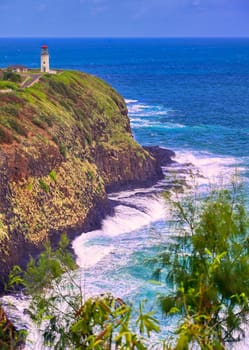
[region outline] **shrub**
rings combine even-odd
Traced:
[[[27,136],[27,133],[23,126],[16,120],[14,119],[9,118],[8,121],[8,123],[11,129],[13,130],[18,134],[22,136]]]
[[[49,191],[49,185],[42,179],[40,179],[39,182],[40,188],[43,189],[47,194]]]
[[[159,328],[157,320],[153,316],[153,312],[143,313],[143,305],[140,305],[137,315],[137,319],[138,333],[133,331],[130,322],[132,307],[124,302],[121,298],[116,298],[109,294],[92,297],[86,300],[82,290],[81,285],[75,270],[76,267],[72,256],[68,250],[68,246],[69,242],[66,236],[62,235],[59,248],[55,250],[47,243],[44,251],[37,260],[31,259],[27,267],[27,271],[22,271],[19,267],[15,267],[10,275],[10,287],[23,285],[27,293],[33,297],[29,311],[30,315],[41,327],[45,345],[52,345],[55,349],[62,350],[67,349],[110,350],[113,348],[120,349],[147,350],[145,335],[149,338],[152,332],[158,332]],[[42,324],[45,319],[46,322]]]
[[[160,301],[163,312],[167,315],[174,314],[180,314],[179,319],[177,349],[188,349],[193,347],[197,349],[214,349],[221,350],[226,348],[226,344],[237,341],[245,336],[243,326],[249,315],[249,237],[248,233],[249,223],[249,218],[241,191],[240,186],[232,183],[232,188],[228,190],[214,190],[204,199],[198,198],[197,194],[182,201],[173,200],[175,218],[177,225],[176,230],[179,234],[174,237],[174,241],[157,257],[157,268],[154,275],[158,277],[164,272],[167,285],[171,287],[171,292],[161,296]]]
[[[7,71],[5,71],[3,76],[3,80],[7,80],[15,83],[20,83],[21,81],[21,76],[18,74],[13,72]]]
[[[39,128],[44,129],[45,129],[45,125],[44,124],[39,118],[36,118],[32,120],[32,123],[39,127]]]
[[[55,171],[56,170],[52,170],[49,174],[50,177],[53,182],[56,182],[56,179],[57,175]]]

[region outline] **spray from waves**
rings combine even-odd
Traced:
[[[117,236],[137,230],[155,221],[165,218],[165,204],[162,198],[154,195],[136,196],[137,192],[125,191],[109,197],[119,201],[119,205],[116,206],[114,216],[109,216],[103,221],[101,230],[84,233],[73,241],[73,248],[77,257],[77,264],[81,267],[88,268],[95,265],[106,256],[114,251],[116,247],[115,244],[109,244]]]
[[[243,159],[238,160],[238,158],[221,156],[206,152],[188,151],[184,151],[175,151],[176,155],[175,160],[180,164],[187,164],[194,173],[198,172],[197,181],[199,185],[212,185],[216,184],[221,186],[229,184],[235,175],[241,175],[246,169],[244,165]]]
[[[20,294],[15,296],[9,295],[4,296],[1,298],[1,302],[5,308],[10,319],[15,325],[17,329],[24,329],[28,331],[27,337],[25,341],[25,345],[24,350],[48,350],[52,348],[44,346],[43,339],[39,330],[26,311],[29,307],[30,299]]]

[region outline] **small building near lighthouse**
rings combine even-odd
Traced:
[[[7,69],[7,71],[10,71],[14,73],[26,73],[28,72],[28,68],[22,65],[18,64],[16,65],[8,66]]]
[[[41,48],[41,72],[46,73],[50,73],[49,58],[48,46],[47,45],[43,45]]]

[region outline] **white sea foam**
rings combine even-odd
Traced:
[[[159,105],[149,105],[139,102],[133,99],[131,103],[130,101],[127,105],[132,127],[135,129],[141,128],[168,129],[175,129],[187,127],[184,125],[179,123],[175,123],[170,120],[164,120],[163,123],[159,121],[158,117],[162,116],[167,117],[172,110]]]
[[[186,126],[182,124],[176,123],[167,122],[163,124],[158,122],[141,119],[135,118],[130,118],[132,127],[135,128],[146,128],[157,129],[157,128],[161,130],[162,129],[181,129],[186,127]]]
[[[131,117],[135,116],[146,117],[154,117],[162,115],[167,115],[170,110],[171,109],[166,109],[165,107],[158,105],[151,105],[142,103],[136,100],[129,100],[129,103],[128,101],[127,106],[130,118]]]
[[[132,197],[130,191],[124,191],[114,197],[117,199],[122,200],[122,204],[118,205],[115,209],[115,216],[109,216],[103,221],[101,230],[91,231],[93,232],[84,233],[79,237],[74,240],[73,245],[74,250],[77,257],[77,264],[81,267],[88,267],[93,266],[115,249],[115,246],[111,245],[105,246],[105,244],[89,244],[89,242],[98,241],[102,241],[106,238],[110,237],[110,238],[134,231],[151,223],[165,217],[165,204],[163,200],[157,196],[150,196],[149,198],[145,196],[137,197],[135,195],[136,191],[132,192]]]
[[[134,103],[138,102],[138,100],[130,99],[125,99],[125,101],[127,104]]]
[[[18,329],[24,329],[24,324],[26,330],[28,330],[27,338],[26,339],[25,346],[24,350],[46,350],[51,349],[43,345],[43,339],[40,332],[37,327],[35,323],[31,320],[30,316],[24,311],[28,309],[30,301],[26,296],[19,295],[18,297],[14,296],[7,295],[3,297],[2,296],[1,301],[10,317],[12,321]]]
[[[232,178],[236,173],[240,173],[244,169],[242,164],[236,158],[216,155],[207,152],[187,151],[176,151],[176,155],[175,160],[181,164],[191,164],[194,166],[193,171],[194,172],[198,171],[198,183],[201,185],[205,184],[210,185],[215,184],[220,185],[224,185],[230,183]]]
[[[150,117],[165,116],[169,113],[168,112],[167,110],[154,109],[149,107],[142,107],[138,105],[136,105],[129,109],[129,115],[130,117],[134,116],[138,116],[146,118]]]

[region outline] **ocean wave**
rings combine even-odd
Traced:
[[[188,151],[184,151],[180,150],[175,152],[176,154],[175,159],[178,163],[182,164],[186,163],[188,164],[192,164],[195,170],[198,171],[198,175],[196,179],[199,185],[209,185],[216,184],[217,186],[221,186],[226,185],[230,183],[235,174],[241,174],[246,169],[244,166],[243,160],[234,157],[222,156],[216,155],[208,152]]]
[[[77,257],[77,264],[81,267],[87,267],[94,266],[115,249],[115,246],[108,241],[108,246],[105,242],[108,237],[112,239],[123,234],[137,230],[165,217],[165,204],[162,198],[154,195],[149,194],[144,196],[137,196],[135,191],[132,192],[128,191],[116,195],[115,200],[118,200],[122,202],[115,208],[115,215],[107,217],[103,222],[101,230],[91,231],[93,232],[84,233],[73,241],[73,248]]]
[[[139,102],[138,100],[127,100],[126,99],[129,116],[133,116],[150,117],[162,116],[166,115],[171,111],[173,110],[169,109],[168,109],[160,105],[151,105]]]
[[[138,100],[130,99],[125,99],[126,104],[134,103],[138,102]]]
[[[146,111],[145,110],[141,111],[140,110],[136,112],[129,112],[129,116],[132,117],[132,116],[149,117],[166,116],[167,116],[168,112],[168,111],[165,110],[165,111],[150,110]]]
[[[129,116],[133,116],[148,117],[153,117],[167,115],[169,111],[165,109],[162,109],[158,107],[148,106],[147,107],[139,105],[134,105],[128,109]]]
[[[143,128],[166,129],[170,129],[185,128],[186,126],[182,124],[178,123],[167,122],[165,123],[160,123],[155,121],[151,121],[138,118],[131,118],[131,124],[133,128]]]

